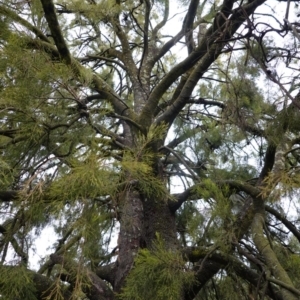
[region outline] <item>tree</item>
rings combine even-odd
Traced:
[[[294,1],[239,0],[207,1],[192,0],[179,3],[167,0],[54,1],[50,0],[14,1],[1,0],[0,5],[0,100],[1,128],[0,132],[1,166],[0,180],[1,232],[0,295],[6,299],[92,299],[298,299],[300,292],[299,221],[287,208],[289,202],[298,213],[299,171],[299,107],[299,72],[298,68],[299,22],[293,21]],[[38,271],[31,263],[35,240],[48,225],[56,229],[57,238],[51,249],[52,255],[41,258]],[[282,66],[286,73],[276,74],[271,69]],[[286,11],[280,17],[276,7],[279,3]],[[171,6],[179,5],[180,14],[171,13]],[[118,231],[118,240],[115,246],[112,235]],[[265,11],[267,6],[274,9],[273,14]],[[280,44],[271,41],[276,36]]]

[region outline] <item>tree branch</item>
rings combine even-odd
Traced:
[[[11,233],[7,231],[7,230],[4,226],[0,225],[0,233],[4,235],[5,238],[4,239],[5,243],[9,243],[10,242],[17,255],[22,259],[22,263],[24,263],[24,265],[27,265],[28,261],[28,254],[23,251],[22,246],[21,248],[17,241]]]
[[[5,202],[9,202],[14,201],[19,199],[19,192],[17,191],[9,190],[7,191],[0,191],[0,201]]]
[[[153,101],[146,110],[152,111],[156,105],[158,100],[163,92],[165,91],[163,84],[167,88],[182,74],[186,71],[193,65],[197,63],[197,65],[191,73],[180,94],[171,106],[167,110],[164,114],[160,116],[156,122],[158,124],[164,122],[171,124],[190,98],[191,95],[197,83],[210,66],[220,54],[223,47],[223,42],[217,43],[217,41],[225,40],[232,37],[235,32],[254,10],[266,0],[257,0],[236,9],[231,15],[231,18],[227,19],[230,13],[230,7],[232,7],[234,1],[225,1],[219,14],[217,14],[211,27],[207,31],[199,46],[181,63],[172,69],[169,73],[161,82],[153,92],[155,98],[150,97],[149,102]],[[178,66],[180,66],[180,70],[176,70]]]
[[[93,272],[89,270],[82,266],[79,267],[76,263],[63,256],[53,254],[49,256],[53,263],[62,265],[64,269],[68,272],[67,280],[72,284],[76,284],[77,273],[80,269],[81,275],[79,276],[85,275],[83,279],[86,281],[86,284],[83,284],[83,291],[87,296],[91,300],[113,300],[114,296],[113,292],[108,287],[103,280],[102,280]]]
[[[200,179],[190,167],[178,153],[174,150],[165,146],[161,147],[172,153],[185,167],[194,179],[195,180],[200,180]]]
[[[59,287],[59,291],[62,298],[59,299],[70,300],[72,296],[71,293],[66,286],[62,285],[57,286],[57,282],[47,277],[30,270],[23,270],[23,272],[26,272],[28,276],[27,277],[26,281],[29,277],[30,279],[30,283],[34,285],[35,290],[34,294],[35,294],[37,300],[39,300],[50,299],[56,292]],[[14,266],[0,265],[0,269],[1,273],[6,272],[11,272],[13,269],[18,268],[22,268],[19,266]],[[19,297],[15,300],[20,299],[18,300],[24,299]],[[2,288],[0,283],[0,290]]]
[[[254,271],[244,264],[239,260],[233,256],[222,252],[218,250],[211,252],[209,248],[201,247],[190,247],[184,249],[183,254],[189,261],[193,262],[197,262],[202,266],[197,272],[196,278],[197,277],[202,280],[196,284],[192,292],[188,292],[186,300],[193,299],[195,295],[201,288],[210,278],[206,278],[205,274],[206,275],[210,273],[206,270],[208,267],[214,270],[214,273],[222,268],[226,267],[229,265],[239,277],[253,285],[258,286],[261,282],[261,275]],[[270,297],[274,296],[274,287],[269,286],[266,292]],[[279,292],[280,291],[276,291],[277,295],[275,299],[283,299]],[[203,259],[207,260],[202,264]],[[209,254],[209,258],[207,257]]]
[[[113,285],[114,284],[114,280],[117,266],[115,265],[117,264],[113,263],[112,264],[101,266],[96,268],[95,272],[98,277],[109,282],[109,283]]]
[[[265,205],[265,210],[271,214],[284,224],[293,234],[298,240],[300,243],[300,233],[297,228],[280,213],[276,210],[270,206],[269,205]]]
[[[186,40],[186,44],[188,51],[189,55],[194,49],[194,45],[193,30],[193,25],[195,17],[197,13],[197,9],[199,5],[200,0],[191,0],[187,13],[183,22],[183,28],[185,35]]]
[[[181,207],[181,206],[185,201],[192,200],[200,199],[202,195],[199,195],[199,188],[201,187],[205,188],[205,184],[201,183],[199,183],[187,189],[182,193],[178,194],[173,194],[170,201],[169,202],[169,208],[173,211],[175,211]],[[235,180],[223,180],[221,181],[216,181],[215,184],[222,187],[223,186],[229,186],[229,187],[237,192],[242,191],[246,193],[252,197],[257,197],[260,195],[260,191],[258,188],[254,187],[251,185],[241,181]],[[176,199],[176,201],[172,200]]]
[[[266,264],[271,271],[273,276],[278,280],[290,287],[295,288],[289,276],[286,271],[282,266],[279,261],[270,244],[268,239],[265,236],[263,231],[264,221],[264,216],[259,212],[255,212],[254,218],[252,224],[252,232],[253,240],[258,250],[266,261]],[[287,289],[282,289],[282,293],[285,299],[299,299]]]
[[[187,103],[196,104],[203,104],[204,106],[208,105],[211,106],[215,106],[219,107],[223,109],[227,107],[226,106],[224,103],[217,101],[211,100],[207,100],[203,98],[198,98],[196,99],[191,99],[187,100]]]
[[[1,14],[5,15],[13,20],[17,22],[31,31],[39,38],[45,42],[51,44],[51,41],[44,35],[42,31],[41,31],[37,28],[31,24],[27,21],[22,18],[17,14],[3,5],[0,5],[0,10]]]
[[[274,165],[275,160],[276,148],[274,144],[270,143],[267,148],[264,159],[264,164],[262,169],[260,173],[258,181],[256,185],[261,185],[263,181],[272,169]]]
[[[63,60],[69,65],[71,64],[72,60],[70,52],[62,34],[59,23],[58,22],[53,1],[51,0],[41,0],[41,1],[47,22],[52,36],[55,42],[57,48],[62,60]]]
[[[164,11],[163,20],[159,23],[156,26],[153,30],[152,33],[152,41],[154,42],[157,37],[157,34],[160,29],[165,25],[168,20],[169,14],[169,0],[165,0],[164,3]]]
[[[149,29],[150,17],[151,5],[149,1],[150,0],[145,0],[143,1],[146,8],[145,11],[144,24],[144,28],[143,33],[144,31],[143,38],[143,51],[139,69],[139,74],[144,65],[144,62],[148,60],[148,56],[149,44],[148,40],[149,38]]]

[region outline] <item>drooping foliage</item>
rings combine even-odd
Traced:
[[[253,0],[225,0],[221,1],[117,0],[56,1],[48,0],[14,1],[0,0],[0,298],[13,300],[72,299],[110,300],[143,299],[298,299],[300,294],[299,253],[300,233],[298,229],[300,142],[299,54],[300,30],[297,1]]]

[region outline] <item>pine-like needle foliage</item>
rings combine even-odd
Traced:
[[[256,0],[252,1],[146,0],[66,0],[62,1],[44,0],[0,0],[0,298],[12,300],[68,300],[165,299],[169,300],[226,299],[296,299],[300,296],[299,247],[300,135],[299,58],[300,26],[297,1]]]

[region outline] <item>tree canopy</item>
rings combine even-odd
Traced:
[[[298,299],[300,295],[300,233],[299,229],[300,147],[300,128],[299,57],[300,25],[297,2],[292,0],[177,0],[57,0],[0,0],[0,298],[13,300],[72,299],[108,300],[119,299],[168,299],[172,300],[225,299]],[[49,252],[38,259],[34,252],[46,229],[51,227],[55,232]]]

